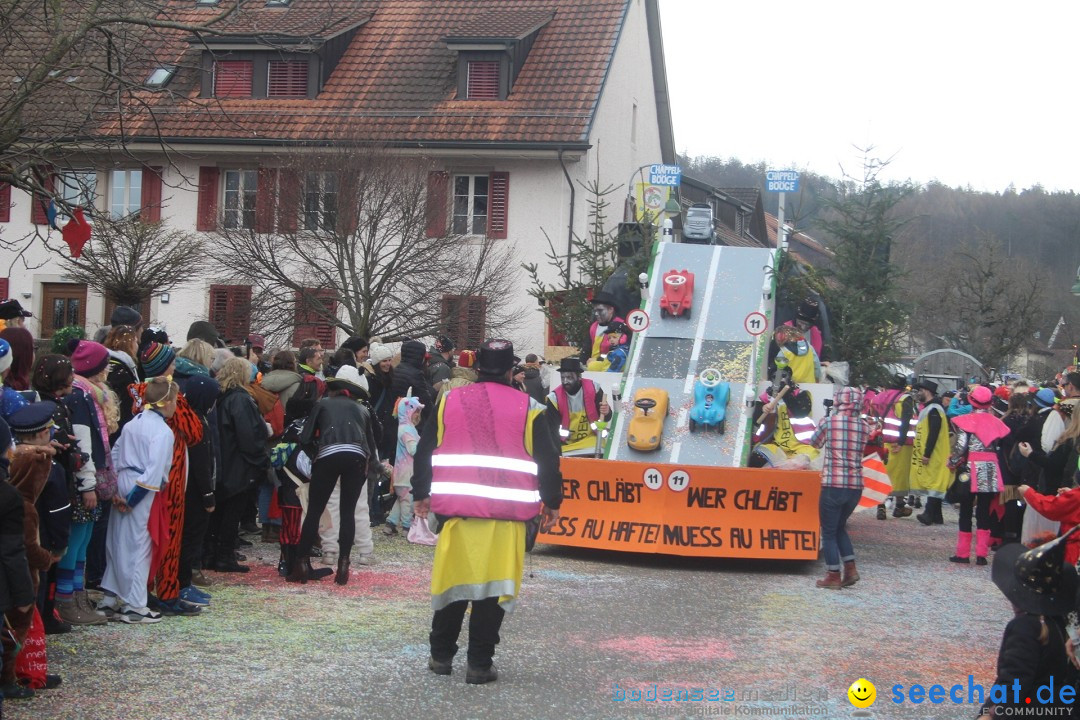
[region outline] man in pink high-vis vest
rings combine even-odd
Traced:
[[[476,361],[477,383],[449,390],[423,429],[415,457],[412,484],[415,516],[424,520],[432,510],[441,524],[432,573],[431,587],[433,610],[429,670],[440,675],[449,675],[466,609],[471,601],[466,683],[484,684],[498,679],[492,660],[505,612],[512,610],[521,585],[528,522],[540,518],[542,532],[556,524],[562,499],[562,479],[559,470],[560,448],[542,404],[510,386],[512,369],[518,361],[508,340],[489,340],[480,347]]]

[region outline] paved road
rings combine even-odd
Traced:
[[[861,675],[876,683],[880,698],[871,710],[876,718],[973,718],[971,706],[897,706],[889,701],[891,685],[966,683],[969,673],[986,686],[992,683],[997,647],[1011,608],[990,581],[989,569],[948,564],[955,536],[955,514],[946,509],[947,526],[923,529],[912,518],[879,522],[868,514],[856,515],[851,525],[864,579],[853,588],[837,592],[814,589],[821,563],[707,561],[639,556],[546,547],[529,556],[520,606],[507,620],[496,660],[501,680],[488,687],[465,686],[462,652],[451,677],[435,677],[426,670],[431,548],[407,545],[401,538],[376,537],[379,565],[354,571],[351,584],[343,589],[332,584],[286,585],[273,571],[271,545],[256,548],[260,564],[249,576],[228,576],[214,591],[214,607],[202,617],[170,620],[148,627],[110,625],[49,638],[51,669],[64,675],[64,687],[29,701],[5,703],[9,719],[91,718],[95,720],[162,718],[181,720],[250,719],[589,718],[694,717],[723,710],[804,708],[799,717],[852,717],[845,689]],[[616,702],[617,690],[647,690],[657,688],[714,688],[737,698],[726,702]]]

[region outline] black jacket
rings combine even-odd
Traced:
[[[128,387],[141,381],[135,372],[122,360],[116,357],[110,357],[107,383],[117,396],[119,404],[119,424],[116,432],[110,435],[110,445],[115,445],[123,426],[133,418],[133,397]],[[84,451],[89,452],[89,448]]]
[[[393,400],[407,396],[411,389],[412,396],[416,397],[424,407],[421,418],[421,427],[427,421],[434,409],[434,394],[423,372],[426,347],[420,341],[406,341],[401,347],[401,362],[394,370],[392,393]],[[396,425],[395,427],[395,443],[396,441]]]
[[[268,447],[269,435],[266,424],[250,394],[242,388],[234,387],[224,393],[217,404],[218,426],[222,460],[216,491],[219,499],[227,499],[247,490],[255,481],[264,478],[270,465]]]
[[[305,450],[314,461],[320,449],[330,445],[341,444],[360,445],[368,458],[377,458],[377,447],[368,410],[358,401],[342,395],[325,397],[319,401],[304,423],[299,440],[300,447]]]
[[[41,546],[55,555],[62,555],[68,544],[73,509],[68,490],[66,475],[63,468],[54,459],[48,480],[45,485],[35,504],[40,519],[39,536]]]
[[[1046,617],[1049,634],[1048,642],[1044,645],[1039,642],[1042,625],[1038,615],[1024,613],[1016,616],[1006,625],[998,655],[996,684],[1004,685],[1009,689],[1007,702],[998,705],[989,701],[984,704],[981,714],[988,714],[994,717],[1007,717],[1006,713],[994,711],[995,706],[1018,708],[1031,707],[1025,705],[1025,697],[1035,699],[1037,688],[1054,680],[1054,700],[1047,706],[1058,707],[1058,689],[1073,681],[1073,672],[1066,657],[1064,632],[1054,617]],[[1013,681],[1019,681],[1019,705],[1013,703]]]
[[[547,395],[550,390],[544,386],[540,372],[538,368],[527,367],[525,370],[525,378],[524,383],[526,391],[533,399],[542,404],[546,402]]]
[[[430,384],[433,389],[440,383],[451,377],[452,365],[440,353],[435,352],[430,357],[426,374]]]
[[[205,417],[200,416],[200,420],[203,426],[203,440],[199,443],[190,447],[188,451],[189,455],[187,488],[186,492],[189,497],[196,497],[205,509],[215,506],[216,462],[216,455],[214,451],[214,433]]]
[[[34,591],[24,544],[24,503],[22,495],[7,480],[0,480],[0,612],[34,603]]]
[[[369,403],[373,416],[377,419],[380,435],[376,437],[380,457],[388,460],[395,457],[397,438],[397,421],[393,411],[395,402],[393,390],[393,381],[394,373],[393,369],[383,375],[377,368],[369,373],[365,370],[365,375],[368,381],[369,389]]]

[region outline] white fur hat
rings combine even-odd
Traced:
[[[371,342],[369,349],[369,360],[373,366],[374,365],[393,357],[393,351],[386,345],[379,343]]]
[[[344,384],[346,389],[350,389],[361,388],[366,394],[369,390],[367,379],[362,375],[356,367],[350,366],[343,366],[337,370],[336,375],[327,381],[327,385],[332,388],[336,385]]]

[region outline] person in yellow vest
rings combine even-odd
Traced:
[[[513,609],[521,587],[528,522],[546,532],[558,521],[562,495],[558,445],[544,416],[544,406],[510,386],[510,373],[516,362],[512,342],[490,339],[480,347],[476,361],[477,383],[448,391],[422,432],[415,456],[412,483],[415,515],[424,520],[433,511],[441,524],[430,581],[433,612],[428,668],[437,675],[450,675],[465,614],[471,604],[465,683],[485,684],[498,679],[492,661],[505,613]]]
[[[774,467],[801,454],[812,460],[818,456],[819,450],[811,445],[810,441],[816,429],[816,424],[811,416],[812,400],[810,393],[802,390],[796,384],[791,382],[788,370],[781,369],[777,371],[777,381],[758,402],[754,414],[754,448],[750,463],[750,467]]]
[[[549,409],[550,420],[557,436],[562,440],[562,455],[593,455],[596,449],[596,432],[593,425],[599,420],[610,421],[612,412],[601,388],[590,380],[582,378],[583,369],[579,358],[571,357],[562,359],[559,367],[560,383],[548,394],[546,403]]]
[[[790,370],[793,383],[822,383],[823,375],[819,358],[813,347],[805,338],[803,331],[796,327],[784,325],[777,328],[774,335],[774,339],[779,348],[775,361],[778,371],[785,368]]]
[[[947,466],[950,452],[948,420],[940,399],[937,394],[937,384],[931,380],[923,379],[914,384],[916,399],[922,406],[918,418],[912,452],[910,480],[912,490],[925,492],[927,496],[926,509],[918,518],[923,525],[943,524],[942,509],[943,498],[952,481],[953,471]]]

